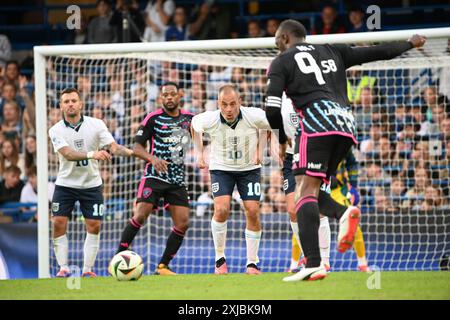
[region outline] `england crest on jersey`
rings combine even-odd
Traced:
[[[213,183],[212,186],[212,192],[215,193],[219,191],[219,183],[217,182],[215,183]]]
[[[79,140],[74,140],[74,144],[75,148],[79,151],[83,151],[84,149],[84,140],[82,139],[77,139]]]
[[[300,121],[299,115],[296,113],[290,113],[290,119],[291,123],[295,126],[298,126]]]

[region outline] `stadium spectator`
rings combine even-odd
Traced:
[[[166,31],[168,27],[169,22],[175,10],[175,4],[173,0],[149,0],[147,5],[144,11],[146,27],[145,28],[143,37],[144,41],[153,42],[162,42],[166,40]]]
[[[422,109],[420,105],[416,104],[415,104],[413,105],[412,105],[409,114],[414,118],[414,122],[417,123],[421,124],[424,120],[424,114],[422,113]]]
[[[384,126],[382,123],[378,122],[374,122],[370,128],[369,137],[365,139],[361,142],[359,146],[362,158],[365,159],[369,159],[372,157],[372,153],[375,152],[378,148],[379,141],[384,131]]]
[[[362,87],[360,93],[360,97],[359,101],[355,101],[354,109],[354,115],[357,127],[358,135],[361,137],[366,137],[369,133],[371,125],[373,121],[373,117],[379,117],[381,112],[379,108],[375,106],[375,97],[371,88],[369,87]]]
[[[89,23],[87,27],[87,42],[92,44],[99,43],[113,43],[117,41],[116,29],[111,26],[110,22],[112,15],[111,4],[109,0],[98,0],[96,7],[97,12],[97,16],[92,19]]]
[[[189,26],[189,34],[195,39],[201,40],[214,39],[225,39],[229,37],[231,28],[231,12],[229,8],[226,4],[218,4],[209,0],[205,0],[203,4],[194,8]]]
[[[27,172],[27,178],[28,178],[27,182],[24,186],[21,191],[20,198],[21,203],[38,203],[37,182],[37,170],[36,166],[31,166]],[[55,186],[53,182],[47,182],[48,190],[48,200],[50,204],[54,192]],[[28,207],[23,208],[28,211],[32,211],[36,212],[35,216],[33,217],[32,221],[37,221],[37,206]]]
[[[25,103],[20,95],[17,95],[17,87],[13,84],[8,82],[3,85],[2,96],[0,100],[0,122],[3,116],[3,108],[6,102],[16,102],[19,106],[21,111],[25,110]]]
[[[80,22],[80,27],[69,30],[68,31],[66,35],[65,42],[67,44],[87,44],[88,42],[87,25],[87,21],[85,15],[81,15]]]
[[[376,151],[376,155],[379,160],[382,167],[385,167],[393,165],[393,163],[395,156],[395,149],[391,143],[391,142],[387,136],[388,135],[382,135],[380,139],[379,140],[378,147]]]
[[[424,200],[425,192],[426,187],[430,185],[429,172],[424,168],[415,168],[414,173],[414,186],[407,191],[406,194],[407,199],[403,201],[403,206],[410,208],[414,206],[419,207],[421,206]]]
[[[174,14],[172,18],[172,22],[166,31],[165,36],[165,41],[181,41],[190,39],[189,26],[187,23],[186,11],[185,11],[184,7],[176,6]]]
[[[423,103],[422,106],[422,110],[425,114],[425,120],[428,121],[432,121],[432,108],[438,105],[439,101],[439,98],[436,87],[428,87],[423,90],[422,95],[422,99]]]
[[[261,28],[260,23],[258,20],[250,20],[247,24],[247,37],[252,38],[264,37],[264,32]]]
[[[14,140],[9,139],[5,139],[1,145],[0,158],[0,175],[3,175],[7,168],[11,166],[15,166],[19,168],[24,176],[25,172],[24,167],[25,169],[24,159],[19,152],[18,145]]]
[[[376,83],[377,78],[364,74],[361,70],[353,69],[347,71],[347,92],[348,98],[350,103],[359,104],[361,99],[361,90],[366,87],[372,88],[373,89]]]
[[[385,189],[378,187],[377,186],[374,190],[373,194],[374,202],[374,209],[376,213],[381,213],[394,212],[394,209],[391,202],[390,203],[390,199],[386,194]]]
[[[22,173],[20,168],[14,165],[11,165],[4,170],[2,174],[3,179],[0,183],[0,204],[7,202],[20,202],[21,192],[24,186],[24,182],[20,180],[21,173]]]
[[[450,141],[450,115],[447,114],[440,124],[441,139],[444,141]]]
[[[424,200],[421,204],[417,209],[423,210],[426,211],[430,211],[443,209],[445,207],[449,208],[446,205],[445,198],[444,198],[440,189],[430,185],[430,186],[426,187],[425,189],[424,196]]]
[[[277,29],[278,29],[280,22],[279,20],[274,18],[269,18],[266,23],[265,36],[270,37],[274,37]]]
[[[88,75],[79,75],[76,82],[77,84],[77,88],[83,101],[84,101],[85,110],[88,111],[94,106],[94,100],[95,98],[92,86],[92,82],[90,76]]]
[[[348,12],[348,16],[349,24],[348,22],[347,32],[353,33],[354,32],[365,32],[369,31],[364,20],[364,16],[365,14],[362,8],[357,6],[350,8]]]
[[[61,114],[61,110],[58,108],[51,108],[49,111],[48,120],[49,118],[48,126],[50,127],[57,123],[57,122],[61,120],[62,116]]]
[[[5,69],[5,73],[4,75],[6,82],[14,85],[17,87],[19,84],[20,67],[18,61],[15,60],[11,60],[6,62]]]
[[[418,134],[421,136],[435,136],[441,134],[440,129],[441,124],[447,115],[445,108],[446,109],[443,99],[436,104],[433,104],[430,109],[431,111],[431,120],[426,120],[422,122],[420,130]]]
[[[11,102],[6,102],[3,108],[3,118],[1,124],[1,130],[5,138],[15,140],[19,144],[22,136],[22,132],[23,124],[21,120],[21,114],[20,109],[18,105],[15,101],[9,101]]]
[[[397,208],[397,209],[402,207],[402,203],[404,199],[406,193],[406,189],[403,178],[398,177],[394,177],[391,182],[390,189],[390,194],[391,200],[393,207]]]
[[[34,134],[36,131],[35,124],[36,126],[36,112],[35,107],[34,100],[26,88],[28,84],[28,80],[27,80],[26,76],[21,75],[19,78],[19,100],[23,101],[25,108],[21,110],[23,111],[22,115],[24,132],[23,132],[25,136],[29,134]]]
[[[110,20],[110,25],[115,28],[117,37],[117,41],[120,43],[129,42],[141,42],[141,38],[143,31],[145,27],[145,22],[143,17],[138,9],[138,3],[134,0],[116,0],[116,7]],[[126,29],[124,29],[124,21],[126,21]]]
[[[331,5],[326,5],[322,10],[321,16],[321,20],[312,28],[312,35],[319,34],[325,34],[342,33],[346,32],[345,27],[339,22],[338,15],[335,8]]]
[[[25,172],[28,172],[33,166],[37,166],[37,153],[36,136],[34,135],[28,135],[25,140],[25,145],[24,158],[25,164],[24,162],[25,168]]]
[[[0,74],[2,74],[3,70],[6,66],[6,62],[10,60],[11,56],[11,44],[7,35],[3,34],[0,34]]]
[[[206,83],[206,88],[207,98],[214,100],[217,98],[217,93],[219,89],[222,85],[231,81],[232,69],[234,69],[230,66],[213,66],[211,70],[208,75],[208,79]]]

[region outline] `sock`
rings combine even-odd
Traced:
[[[246,245],[247,251],[247,261],[246,265],[253,264],[257,265],[259,262],[258,254],[260,241],[261,237],[262,231],[253,231],[246,229],[245,230]]]
[[[167,266],[170,262],[175,256],[179,249],[182,244],[184,238],[185,232],[175,227],[173,227],[167,241],[165,250],[160,261],[160,263],[164,264]]]
[[[128,249],[131,244],[131,243],[142,226],[142,225],[137,222],[134,218],[131,218],[129,222],[126,226],[122,233],[120,243],[118,249],[116,253],[118,253]]]
[[[322,190],[320,190],[318,200],[320,213],[321,213],[326,216],[339,220],[347,209],[347,207],[340,204],[332,199],[330,194]]]
[[[323,264],[325,264],[329,265],[330,263],[330,247],[331,237],[330,233],[331,233],[328,217],[324,217],[320,218],[319,235],[319,242],[321,259]]]
[[[297,268],[301,257],[302,251],[299,238],[298,226],[297,222],[290,221],[291,228],[293,233],[292,236],[292,244],[291,263],[290,268],[291,270]]]
[[[299,235],[304,255],[307,260],[306,267],[311,268],[320,266],[321,258],[320,259],[319,238],[318,233],[320,220],[319,207],[317,198],[311,195],[303,197],[298,201],[296,206],[297,212],[297,219],[299,230]]]
[[[60,268],[64,269],[69,270],[68,261],[68,239],[66,234],[65,234],[57,238],[54,238],[53,241],[54,250],[57,262],[60,267]]]
[[[358,260],[358,265],[367,265],[366,255],[365,250],[365,245],[363,235],[360,226],[358,226],[355,234],[355,238],[353,246],[357,256]]]
[[[93,234],[87,233],[84,245],[84,252],[83,250],[84,256],[83,271],[81,272],[92,272],[92,269],[94,266],[98,250],[99,250],[100,236],[100,234]]]
[[[298,265],[301,255],[301,250],[298,243],[296,238],[293,233],[292,238],[292,244],[291,259],[290,270],[295,269],[299,266]]]
[[[220,223],[222,222],[216,222],[213,217],[211,222],[211,226],[213,239],[215,250],[215,261],[217,261],[221,258],[225,258],[225,253],[224,255],[226,241],[227,229],[227,221]]]

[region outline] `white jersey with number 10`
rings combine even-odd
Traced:
[[[209,166],[209,170],[238,171],[246,171],[260,168],[261,164],[255,164],[258,147],[258,142],[259,130],[270,130],[270,126],[262,109],[251,107],[242,107],[241,105],[239,119],[234,129],[227,124],[221,116],[220,110],[204,112],[193,117],[192,122],[192,126],[195,131],[201,133],[208,133],[211,138],[211,145]]]
[[[67,122],[63,119],[50,128],[49,135],[54,148],[55,152],[66,146],[80,152],[98,151],[101,148],[115,141],[105,124],[102,120],[86,116],[82,116],[82,121],[78,126],[74,128]],[[79,189],[85,189],[100,186],[102,183],[97,160],[92,159],[88,159],[76,161],[70,161],[66,159],[58,152],[59,160],[59,170],[55,184],[61,186]]]

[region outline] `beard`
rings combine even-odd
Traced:
[[[163,104],[164,109],[168,110],[169,111],[173,111],[177,109],[178,107],[178,103],[172,102],[174,103],[167,105],[169,104]]]

